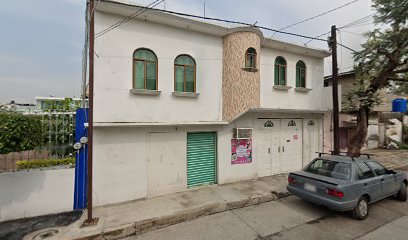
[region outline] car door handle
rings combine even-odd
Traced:
[[[384,179],[381,179],[381,182],[384,182]]]
[[[367,186],[368,184],[369,183],[364,183],[364,186]]]

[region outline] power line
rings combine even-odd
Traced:
[[[101,36],[110,31],[118,27],[122,24],[129,21],[137,16],[142,13],[148,10],[167,13],[181,16],[195,18],[215,21],[227,23],[238,24],[256,28],[275,32],[293,36],[304,38],[312,40],[316,40],[326,42],[328,42],[328,40],[317,37],[313,37],[295,33],[287,32],[271,28],[243,22],[237,21],[218,18],[206,17],[190,14],[172,11],[153,8],[153,7],[159,5],[162,1],[157,0],[145,7],[140,6],[136,12],[120,21],[108,28],[102,31],[95,35],[96,38]],[[356,52],[356,51],[342,44],[338,44],[341,46],[351,51]],[[150,6],[153,4],[155,6]]]
[[[359,1],[360,0],[354,0],[352,1],[335,8],[322,13],[312,17],[306,19],[289,25],[285,27],[278,29],[280,30],[284,30],[286,29],[302,23],[312,20],[325,15],[334,11],[335,11]]]
[[[360,18],[349,23],[338,28],[336,29],[339,30],[344,28],[348,28],[357,25],[355,24],[359,24],[363,23],[368,20],[371,20],[371,17],[375,14],[370,14],[370,15]],[[324,33],[317,36],[315,37],[318,38],[322,36],[326,35],[330,33],[330,31],[325,33]],[[308,41],[303,44],[306,45],[315,39],[312,39]]]
[[[120,21],[103,30],[96,34],[95,33],[95,38],[97,38],[118,27],[122,24],[128,22],[144,12],[151,9],[156,6],[162,3],[165,0],[156,0],[154,1],[145,7],[141,7],[135,12],[128,16],[124,18]]]
[[[327,42],[327,40],[318,38],[295,33],[287,32],[267,27],[256,25],[252,23],[248,23],[237,21],[218,18],[206,17],[195,15],[184,13],[166,10],[158,9],[148,8],[149,10],[161,12],[168,13],[181,16],[195,18],[215,21],[227,23],[243,25],[256,28],[275,32],[304,38],[309,39],[322,41]],[[144,8],[146,7],[142,7],[140,8]]]
[[[351,34],[360,36],[364,36],[364,34],[357,33],[343,30],[339,31],[341,32]]]

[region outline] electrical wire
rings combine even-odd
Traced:
[[[129,16],[124,18],[123,20],[116,23],[104,30],[103,30],[95,35],[95,38],[99,37],[127,22],[134,18],[140,14],[148,10],[167,13],[180,16],[195,18],[200,19],[215,21],[227,23],[243,25],[256,28],[275,32],[293,36],[304,38],[312,40],[316,40],[324,42],[328,42],[328,40],[319,38],[321,36],[313,37],[295,33],[283,31],[271,28],[243,22],[232,20],[222,19],[220,18],[206,17],[190,14],[172,11],[153,8],[165,0],[157,0],[145,7],[140,6],[136,12]],[[351,51],[356,52],[356,51],[342,44],[337,44]]]
[[[355,26],[356,24],[360,24],[365,22],[366,21],[371,21],[371,17],[375,15],[373,14],[371,14],[366,16],[353,21],[349,23],[338,28],[336,29],[338,30],[346,28],[349,28]],[[326,35],[330,33],[330,31],[325,33],[324,33],[317,36],[315,37],[318,38],[322,36]],[[315,39],[312,39],[304,43],[305,46],[309,43]]]
[[[312,20],[325,15],[327,14],[335,11],[359,1],[360,0],[354,0],[352,1],[335,8],[322,13],[312,17],[306,19],[289,25],[285,27],[278,29],[280,30],[284,30],[288,28],[292,27],[305,22]]]
[[[139,9],[135,12],[128,16],[124,18],[120,21],[101,31],[96,34],[95,33],[95,38],[97,38],[118,27],[124,23],[128,22],[136,17],[141,14],[148,10],[153,9],[153,7],[154,7],[162,3],[165,0],[156,0],[154,1],[145,7],[139,7]]]
[[[208,17],[206,15],[206,17],[195,15],[184,13],[166,10],[158,9],[148,8],[149,10],[154,11],[162,12],[181,16],[194,18],[208,20],[222,22],[226,23],[237,24],[256,28],[271,31],[280,33],[294,36],[303,38],[316,40],[320,41],[327,42],[327,40],[300,34],[282,31],[275,29],[258,25],[250,23],[248,23],[237,21],[218,18]],[[144,8],[146,7],[142,7],[140,8]]]

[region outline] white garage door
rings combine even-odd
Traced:
[[[258,175],[261,177],[286,172],[299,170],[302,166],[302,119],[263,119],[263,120],[256,120],[257,132],[255,136],[256,157],[258,164]]]
[[[320,125],[320,121],[317,119],[304,119],[303,122],[303,166],[305,166],[312,160],[319,155],[315,153],[320,151],[319,145],[320,141],[320,131],[319,133]]]
[[[148,196],[150,197],[164,195],[185,190],[187,188],[186,171],[186,133],[179,132],[177,133],[149,133],[149,145],[148,168]]]
[[[302,167],[302,119],[281,119],[281,150],[282,148],[281,155],[281,166],[280,168],[281,172],[287,172],[300,170]]]

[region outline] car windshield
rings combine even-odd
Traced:
[[[310,165],[306,167],[305,171],[308,172],[320,175],[334,178],[338,179],[349,180],[351,176],[351,164],[342,162],[339,162],[322,159],[315,159]]]

